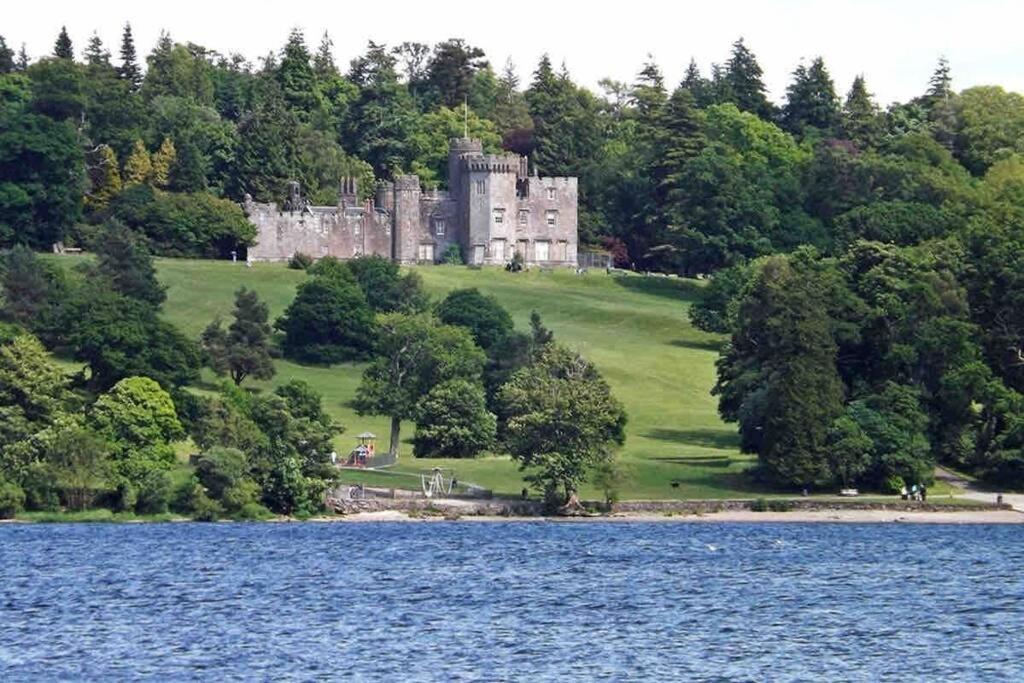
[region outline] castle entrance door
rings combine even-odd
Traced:
[[[493,239],[491,245],[491,252],[492,260],[494,261],[503,263],[506,259],[505,252],[506,239]]]
[[[425,262],[434,262],[434,244],[420,244],[418,248],[418,261]]]
[[[473,264],[482,265],[484,261],[485,253],[485,245],[474,245],[473,258]]]

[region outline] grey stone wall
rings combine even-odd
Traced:
[[[343,259],[365,254],[377,254],[404,263],[439,262],[451,244],[459,244],[466,262],[481,265],[504,265],[519,251],[528,265],[547,266],[576,266],[578,243],[578,186],[576,177],[529,177],[527,158],[511,154],[484,155],[479,140],[452,139],[449,154],[449,192],[423,192],[417,176],[404,176],[378,186],[374,203],[357,204],[357,186],[353,179],[342,179],[339,184],[339,204],[335,207],[315,207],[285,212],[276,204],[244,203],[246,213],[257,229],[257,243],[249,249],[249,259],[260,261],[284,261],[300,251],[318,259],[328,255]]]

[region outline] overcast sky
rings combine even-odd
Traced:
[[[326,29],[334,40],[336,60],[343,69],[370,39],[392,45],[406,40],[430,43],[459,36],[484,49],[497,70],[511,56],[526,83],[540,55],[548,51],[556,65],[564,61],[576,81],[596,90],[600,77],[631,81],[649,52],[661,66],[670,85],[679,81],[692,55],[707,75],[711,62],[725,62],[731,43],[741,35],[760,60],[772,98],[780,102],[791,72],[801,59],[823,56],[840,92],[845,93],[853,77],[862,72],[880,105],[921,94],[940,54],[949,58],[957,90],[980,84],[997,84],[1024,93],[1024,0],[834,0],[830,1],[788,0],[679,2],[644,0],[575,2],[471,1],[341,0],[318,2],[303,0],[251,1],[183,0],[155,3],[151,9],[142,0],[57,0],[8,4],[0,31],[15,50],[23,41],[31,58],[50,53],[61,25],[66,23],[78,55],[95,30],[116,56],[123,22],[131,21],[140,57],[149,52],[163,28],[180,42],[191,41],[225,53],[238,51],[252,60],[282,46],[291,27],[302,27],[312,48]]]

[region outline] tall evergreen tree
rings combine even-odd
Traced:
[[[97,240],[96,250],[98,271],[107,278],[115,291],[123,295],[145,303],[154,308],[159,308],[166,297],[166,287],[158,282],[152,256],[143,236],[135,232],[116,219],[111,219],[105,225],[101,239]]]
[[[697,106],[703,108],[709,106],[714,103],[712,99],[711,84],[707,79],[703,77],[697,64],[695,59],[691,58],[684,76],[680,85],[691,93]]]
[[[15,70],[19,72],[24,72],[28,69],[30,61],[27,52],[25,43],[23,42],[19,50],[17,60],[15,66]]]
[[[651,137],[655,134],[662,111],[667,99],[663,76],[658,66],[653,60],[652,56],[648,54],[648,60],[643,66],[631,91],[631,98],[636,110],[637,119],[646,132],[647,136]]]
[[[106,209],[111,201],[122,190],[122,182],[117,158],[113,149],[108,145],[100,145],[89,161],[88,172],[91,188],[85,199],[88,208],[95,211]]]
[[[125,187],[136,184],[144,183],[149,181],[153,173],[153,167],[151,157],[141,139],[138,139],[134,142],[132,150],[124,164],[122,180]]]
[[[83,54],[87,65],[95,67],[110,66],[110,52],[104,48],[101,38],[94,32],[90,38]]]
[[[216,320],[203,332],[201,344],[211,368],[218,374],[228,374],[237,387],[248,377],[267,381],[274,376],[275,370],[270,353],[270,342],[271,328],[268,322],[269,310],[267,304],[260,300],[256,292],[243,287],[235,293],[234,319],[226,332],[222,329],[220,319]]]
[[[62,26],[58,37],[56,40],[54,50],[54,56],[61,59],[74,60],[74,55],[72,43],[65,26]]]
[[[14,71],[16,66],[14,52],[7,45],[4,37],[0,34],[0,74],[5,74]]]
[[[952,86],[952,80],[950,67],[948,61],[945,56],[941,56],[938,61],[936,68],[929,80],[929,85],[925,95],[926,100],[932,104],[949,99],[953,95]]]
[[[425,78],[429,93],[428,98],[450,108],[461,106],[468,97],[475,75],[488,66],[484,51],[467,43],[461,39],[450,39],[437,44],[426,68]]]
[[[858,75],[854,80],[845,101],[842,112],[841,121],[843,134],[850,140],[858,144],[862,149],[872,147],[877,143],[881,128],[881,121],[878,108],[867,89],[863,75]]]
[[[137,92],[141,89],[142,81],[142,74],[138,64],[136,50],[130,23],[126,23],[123,31],[120,52],[121,63],[118,69],[118,73],[119,77],[128,83],[132,92]]]
[[[685,192],[684,165],[699,153],[706,142],[702,133],[700,114],[693,96],[687,88],[681,84],[672,94],[667,103],[660,121],[659,152],[654,161],[653,174],[657,184],[656,195],[662,205],[678,197],[679,192]]]
[[[333,42],[326,30],[322,37],[320,44],[316,53],[313,57],[313,70],[318,80],[322,82],[340,75],[333,56]]]
[[[724,79],[728,84],[732,101],[739,109],[753,113],[767,120],[771,119],[774,113],[774,108],[768,100],[766,94],[766,87],[763,81],[763,72],[754,55],[745,44],[742,37],[733,44],[730,58],[726,63]]]
[[[318,107],[322,100],[317,85],[317,80],[311,62],[311,56],[306,46],[303,33],[298,29],[293,29],[289,35],[288,40],[282,51],[281,58],[277,68],[276,75],[286,105],[298,114],[301,119],[308,120],[310,114]]]
[[[794,72],[794,79],[787,91],[787,103],[783,110],[783,123],[790,132],[801,134],[809,127],[825,132],[832,131],[839,122],[840,108],[832,80],[821,57],[816,57],[808,69],[801,63]]]

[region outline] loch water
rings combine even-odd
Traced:
[[[1023,680],[1024,669],[1024,527],[985,525],[468,522],[309,524],[134,524],[0,525],[0,681],[247,680],[487,681],[596,680]]]

